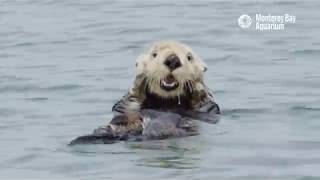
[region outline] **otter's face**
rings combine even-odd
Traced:
[[[178,42],[170,41],[162,41],[155,43],[143,54],[137,59],[136,67],[137,75],[142,75],[145,79],[150,92],[154,93],[162,97],[172,97],[182,95],[186,93],[186,90],[192,91],[195,85],[195,83],[203,80],[203,74],[206,70],[206,67],[202,60],[193,52],[191,48],[184,44]]]

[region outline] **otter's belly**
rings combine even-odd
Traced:
[[[155,110],[147,109],[141,112],[143,118],[142,121],[139,120],[135,122],[141,122],[141,126],[134,126],[138,129],[132,129],[132,126],[128,125],[131,123],[121,122],[121,126],[105,126],[97,129],[91,134],[79,137],[72,141],[71,141],[70,145],[81,144],[107,144],[114,143],[120,141],[135,141],[150,140],[163,139],[173,137],[181,137],[190,136],[198,134],[197,122],[194,121],[188,118],[183,117],[176,113],[159,111]],[[140,128],[144,128],[141,130]]]

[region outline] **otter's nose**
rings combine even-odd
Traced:
[[[172,54],[168,56],[164,62],[165,65],[172,71],[176,69],[181,66],[181,63],[179,58],[176,54]]]

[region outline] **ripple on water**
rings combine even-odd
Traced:
[[[0,81],[7,82],[23,81],[28,81],[33,79],[30,78],[20,77],[12,75],[0,75]]]
[[[0,87],[0,93],[11,93],[16,92],[18,93],[30,91],[38,91],[42,89],[38,86],[34,85],[5,85],[7,86]]]
[[[17,109],[7,108],[0,108],[0,117],[3,117],[1,118],[6,117],[10,117],[18,115],[20,113]]]
[[[45,114],[37,114],[33,113],[35,114],[30,114],[24,115],[24,119],[39,120],[45,120],[51,118],[49,117],[53,117],[52,116]]]
[[[302,126],[306,127],[307,126],[311,126],[308,128],[312,128],[317,129],[319,126],[318,120],[320,116],[320,109],[319,107],[315,107],[300,105],[295,105],[297,106],[293,106],[288,109],[288,113],[289,115],[293,115],[296,118],[298,116],[302,118],[303,116],[306,121],[297,121],[297,123],[300,122],[300,123],[305,122],[307,122],[301,125]]]
[[[40,102],[47,101],[50,99],[47,97],[33,97],[29,98],[24,98],[24,100],[34,102]]]
[[[313,112],[319,112],[320,114],[320,107],[314,107],[306,106],[298,105],[294,105],[296,106],[292,106],[290,109],[290,111],[295,112],[308,112],[306,111]]]
[[[82,98],[74,100],[73,102],[82,103],[89,104],[96,103],[94,104],[100,103],[105,104],[109,103],[113,103],[113,100],[102,98],[95,97],[93,98]]]
[[[288,142],[289,148],[293,148],[299,150],[320,150],[320,141],[315,140],[311,141],[313,140],[291,140]],[[319,163],[320,165],[320,162]]]
[[[130,50],[134,51],[140,49],[141,49],[141,45],[135,44],[128,44],[124,45],[115,49],[114,50],[114,51],[123,53],[124,52],[130,51]]]
[[[269,45],[283,45],[289,43],[287,41],[279,39],[275,40],[274,39],[272,40],[268,40],[264,42],[264,44]]]
[[[146,9],[158,7],[165,8],[174,8],[179,5],[176,4],[176,3],[169,2],[171,3],[164,2],[154,3],[145,1],[140,4],[136,4],[134,3],[133,5],[127,6],[127,8],[132,9]]]
[[[99,145],[80,145],[70,146],[63,148],[59,149],[59,151],[67,153],[71,152],[73,155],[80,156],[94,156],[107,154],[114,155],[127,155],[136,154],[136,152],[132,151],[129,149],[123,149],[123,143],[115,143],[117,144]]]
[[[107,87],[103,89],[105,92],[112,93],[125,93],[129,90],[127,89],[123,89],[117,88]]]
[[[13,166],[18,164],[21,165],[25,164],[30,163],[35,160],[42,157],[42,155],[38,152],[36,153],[27,153],[24,155],[18,157],[6,163],[9,166]]]
[[[1,53],[0,56],[0,58],[10,58],[8,57],[12,58],[17,56],[14,54],[5,53]],[[1,45],[0,48],[1,50]],[[1,66],[0,68],[2,68]]]
[[[23,43],[18,43],[10,46],[10,48],[15,47],[25,47],[32,46],[38,43],[30,42],[21,42]]]
[[[195,162],[197,162],[201,160],[198,158],[185,158],[178,156],[170,156],[166,157],[161,157],[145,158],[139,159],[136,163],[137,166],[152,167],[162,168],[175,169],[198,169],[198,167]]]
[[[221,30],[223,29],[214,28],[213,29],[209,29],[205,31],[205,33],[219,35],[223,35],[221,36],[226,35],[230,34],[231,33],[227,30],[225,29]]]
[[[127,143],[127,145],[130,149],[137,150],[162,150],[160,151],[165,150],[176,152],[179,151],[185,152],[188,151],[194,151],[197,149],[194,149],[186,147],[180,147],[173,144],[169,141],[163,140],[153,140],[155,141],[137,142],[133,142]]]
[[[274,1],[273,4],[275,5],[286,6],[287,8],[288,5],[292,6],[296,6],[298,3],[299,5],[298,1]]]
[[[77,84],[63,84],[65,85],[60,85],[52,86],[45,88],[47,91],[63,91],[74,90],[81,89],[85,87],[88,87],[86,86],[85,86]]]
[[[291,51],[292,54],[297,55],[320,55],[320,49],[301,49],[299,50],[295,50]]]
[[[224,55],[226,56],[218,57],[211,60],[209,59],[206,61],[209,63],[213,62],[211,63],[222,62],[227,61],[232,59],[234,56],[235,55]]]
[[[127,35],[127,34],[131,35],[132,33],[137,34],[149,33],[156,32],[160,32],[166,29],[160,27],[158,28],[149,28],[143,27],[145,28],[139,28],[125,29],[121,29],[116,32],[116,34],[121,35]],[[130,45],[132,46],[135,44]],[[140,46],[137,47],[140,48]],[[135,45],[134,47],[136,47]]]
[[[133,142],[127,143],[128,148],[132,150],[138,154],[136,155],[143,154],[143,156],[137,160],[135,160],[135,165],[145,167],[150,167],[174,169],[198,169],[198,164],[201,159],[195,156],[199,153],[198,149],[195,147],[190,147],[180,144],[176,143],[183,139],[173,139],[171,140],[158,140],[142,142]]]
[[[234,109],[222,109],[221,112],[223,115],[224,116],[236,117],[239,118],[246,115],[259,115],[267,113],[271,113],[272,111],[272,109],[270,108],[238,108]]]
[[[16,92],[16,93],[35,92],[49,92],[66,91],[70,91],[82,89],[88,87],[88,86],[81,85],[77,84],[67,84],[50,86],[46,87],[42,87],[37,85],[27,84],[28,85],[22,84],[20,85],[8,85],[1,87],[0,88],[0,93],[11,93]]]
[[[234,165],[239,164],[237,165],[250,166],[255,166],[272,167],[276,167],[274,166],[280,167],[297,166],[304,165],[309,164],[307,165],[314,164],[319,164],[320,162],[320,158],[300,158],[289,156],[291,157],[280,157],[276,155],[274,157],[266,156],[255,156],[253,155],[252,157],[242,158],[232,159],[232,162]]]
[[[58,66],[54,64],[45,64],[41,65],[34,65],[20,66],[14,68],[23,69],[54,69],[58,68]]]

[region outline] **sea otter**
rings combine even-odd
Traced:
[[[204,74],[207,68],[201,58],[193,52],[191,48],[186,45],[179,42],[171,41],[161,41],[155,43],[139,56],[136,62],[136,74],[133,86],[127,94],[116,103],[112,108],[115,115],[108,125],[96,129],[92,134],[79,137],[71,142],[71,145],[77,144],[98,143],[108,144],[123,140],[134,140],[161,139],[169,137],[177,137],[195,135],[197,134],[197,123],[193,120],[198,120],[216,124],[219,120],[220,108],[214,101],[212,94],[204,82]]]
[[[113,106],[112,110],[115,114],[133,111],[139,111],[142,109],[153,109],[165,111],[177,112],[180,114],[185,114],[185,112],[192,112],[192,118],[204,118],[209,120],[212,119],[211,115],[216,114],[220,114],[220,108],[214,100],[212,94],[205,84],[204,81],[204,74],[207,69],[206,65],[198,55],[194,53],[190,47],[182,43],[174,41],[160,41],[152,44],[147,51],[141,54],[136,61],[136,74],[133,86],[125,96]]]

